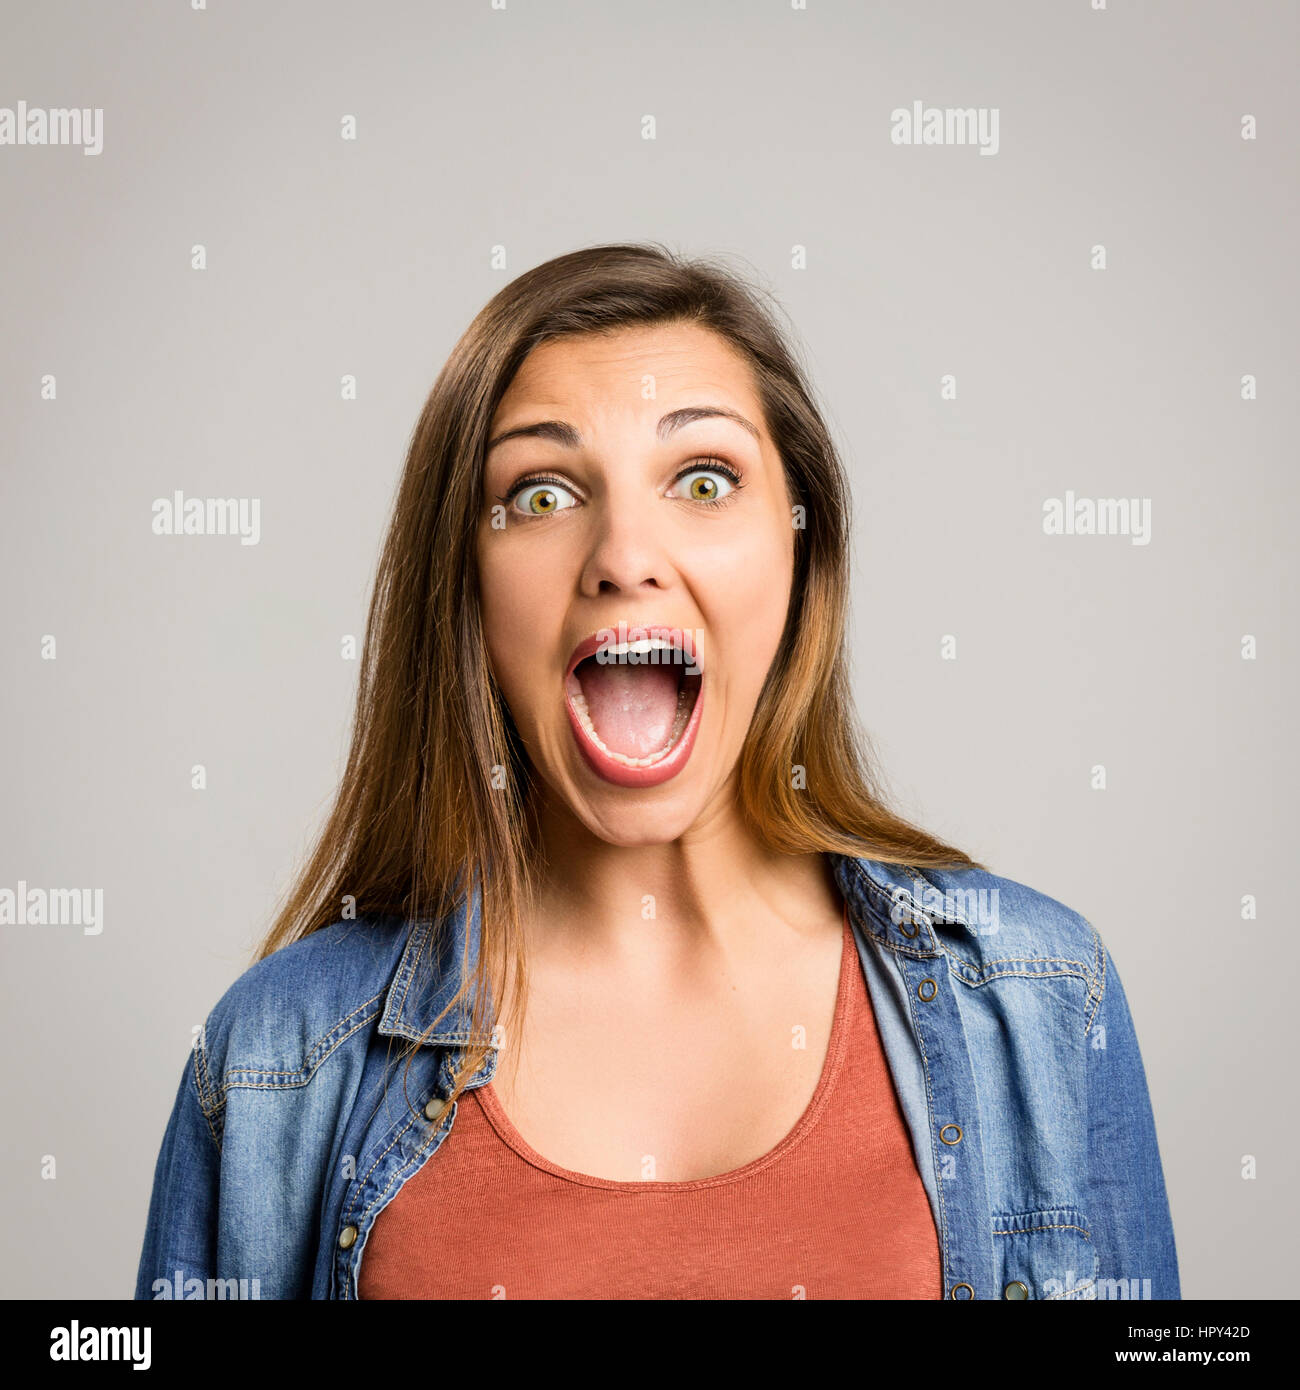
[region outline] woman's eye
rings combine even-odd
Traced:
[[[702,468],[686,473],[676,480],[674,488],[678,490],[669,494],[707,503],[720,500],[734,490],[734,483],[726,474],[719,470],[711,468]]]
[[[512,498],[512,507],[528,516],[544,516],[576,505],[577,499],[568,489],[553,482],[526,485]]]

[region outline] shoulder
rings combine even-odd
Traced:
[[[986,936],[1001,936],[1001,945],[1033,950],[1047,955],[1082,956],[1097,965],[1101,944],[1096,930],[1084,915],[1053,897],[1022,882],[978,868],[970,867],[947,870],[926,869],[923,876],[939,891],[930,896],[940,908],[948,904],[954,909],[952,920],[963,921]]]
[[[281,948],[251,966],[232,983],[209,1014],[201,1036],[201,1054],[209,1087],[223,1090],[227,1084],[290,1086],[305,1084],[334,1049],[378,1017],[407,938],[409,924],[397,918],[364,918],[335,922]]]
[[[920,944],[917,926],[948,956],[956,974],[974,984],[1004,976],[1076,976],[1084,981],[1090,994],[1100,999],[1105,980],[1106,950],[1099,933],[1085,916],[1051,896],[1024,883],[975,866],[918,870],[867,859],[850,859],[847,872],[893,945]]]

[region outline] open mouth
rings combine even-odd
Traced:
[[[580,643],[570,658],[565,687],[567,712],[576,740],[589,765],[604,779],[623,786],[642,787],[657,785],[677,774],[690,756],[702,708],[703,674],[688,630],[640,627],[617,632],[607,628]]]

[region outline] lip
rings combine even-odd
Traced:
[[[643,789],[660,785],[677,775],[687,763],[693,749],[700,722],[704,699],[703,671],[700,671],[700,684],[686,727],[670,752],[656,763],[645,767],[629,767],[609,757],[589,739],[570,700],[567,687],[564,692],[565,708],[574,738],[589,767],[604,781],[626,788]],[[637,640],[633,634],[660,636],[682,649],[688,667],[698,668],[695,646],[689,630],[652,623],[644,623],[617,628],[604,628],[581,641],[571,654],[565,673],[565,687],[579,664],[607,646],[623,640]]]

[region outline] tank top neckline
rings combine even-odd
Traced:
[[[836,999],[830,1036],[818,1083],[804,1111],[786,1135],[769,1151],[746,1164],[723,1173],[698,1179],[671,1181],[649,1180],[612,1180],[568,1169],[550,1161],[530,1146],[506,1114],[490,1082],[467,1093],[475,1099],[498,1137],[528,1164],[569,1182],[583,1186],[630,1192],[676,1192],[697,1190],[744,1180],[768,1168],[794,1149],[811,1131],[825,1109],[839,1073],[847,1042],[847,1018],[849,1001],[855,981],[856,948],[846,903],[843,910],[841,959]]]

